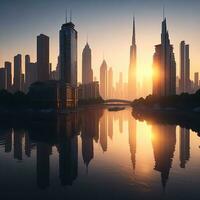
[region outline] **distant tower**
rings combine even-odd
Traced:
[[[91,65],[91,48],[89,46],[88,41],[87,44],[86,43],[84,50],[83,48],[82,57],[82,83],[84,84],[91,83],[93,80],[93,71]]]
[[[136,41],[135,24],[135,19],[133,16],[133,28],[132,39],[132,43],[130,47],[130,59],[128,79],[128,87],[129,95],[129,99],[132,100],[135,98],[136,98],[136,82],[137,84],[136,79],[136,68],[137,50]]]
[[[173,46],[170,43],[169,34],[167,28],[166,19],[165,17],[162,23],[161,44],[155,46],[155,52],[153,58],[153,69],[154,73],[153,80],[153,95],[160,96],[167,96],[176,94],[176,65],[175,58],[173,50]]]
[[[189,45],[187,45],[186,46],[185,41],[181,41],[180,46],[180,90],[179,88],[180,92],[180,93],[187,92],[191,92],[191,88],[190,73],[190,66],[189,49]]]
[[[21,54],[19,54],[15,56],[14,59],[14,90],[16,91],[20,91],[21,89],[21,80],[22,64],[22,58]]]
[[[108,88],[107,86],[108,90],[108,98],[113,98],[113,71],[111,67],[110,67],[108,71]]]
[[[4,68],[0,68],[0,90],[5,89],[7,89],[7,78],[6,80],[7,76],[6,69]]]
[[[103,61],[100,68],[100,94],[103,99],[106,99],[107,97],[107,64],[105,60],[103,60]]]
[[[6,80],[7,78],[7,90],[10,91],[12,86],[12,66],[11,62],[5,62],[5,67],[7,76]]]
[[[29,69],[30,59],[30,55],[26,55],[25,58],[25,81],[26,83],[30,81],[28,81],[29,77],[29,71],[28,67]]]
[[[49,80],[49,37],[45,35],[41,34],[38,36],[37,37],[37,61],[38,81],[44,81]]]
[[[77,31],[75,30],[75,26],[71,21],[71,19],[68,23],[66,18],[66,23],[62,25],[60,32],[60,71],[59,75],[62,82],[68,83],[74,86],[77,86]]]

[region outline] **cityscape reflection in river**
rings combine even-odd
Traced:
[[[105,109],[90,108],[86,110],[85,109],[67,116],[63,115],[58,116],[54,123],[38,122],[26,127],[9,127],[9,125],[1,124],[0,133],[0,158],[1,164],[0,183],[3,191],[13,190],[8,196],[8,199],[16,198],[30,198],[29,193],[38,199],[58,197],[68,197],[72,199],[79,199],[83,198],[94,199],[97,193],[100,199],[131,199],[132,196],[144,199],[157,199],[161,198],[180,199],[189,199],[188,194],[192,192],[197,195],[200,193],[197,186],[200,182],[200,177],[198,170],[200,166],[199,155],[199,137],[191,131],[174,125],[152,124],[136,121],[131,114],[131,109],[127,109],[119,112],[109,112]],[[182,188],[186,188],[191,191],[186,194]],[[61,188],[68,188],[66,191]]]

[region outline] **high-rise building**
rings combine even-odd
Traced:
[[[12,86],[12,66],[11,62],[5,62],[5,66],[7,77],[6,76],[7,82],[7,90],[10,91]]]
[[[22,64],[22,58],[21,54],[19,54],[15,56],[14,59],[14,91],[20,91],[21,89],[21,80]]]
[[[189,45],[187,45],[186,46],[185,41],[181,41],[180,46],[180,90],[179,88],[180,92],[180,93],[187,92],[191,92],[191,88],[190,73],[190,66],[189,49]]]
[[[136,98],[136,88],[137,90],[136,83],[137,83],[136,78],[136,67],[137,63],[136,65],[137,53],[136,39],[135,26],[135,18],[133,18],[133,30],[132,39],[132,43],[130,47],[130,59],[128,79],[128,85],[129,97],[127,97],[131,100],[134,100],[132,99]]]
[[[30,55],[26,55],[25,58],[25,81],[26,83],[30,81],[28,81],[30,74],[29,69],[30,59]]]
[[[196,91],[199,87],[199,74],[200,73],[196,72],[194,74],[194,88]]]
[[[88,42],[85,46],[84,50],[83,48],[82,57],[82,84],[87,84],[92,82],[93,80],[93,72],[91,64],[91,47],[90,49]]]
[[[64,82],[72,85],[76,87],[77,85],[77,31],[75,30],[75,26],[71,21],[69,22],[68,23],[66,19],[66,23],[62,25],[60,32],[60,75],[60,80]]]
[[[38,81],[45,81],[49,80],[49,37],[45,35],[41,34],[38,36],[37,37],[37,65]]]
[[[100,94],[103,99],[106,99],[107,97],[107,64],[105,60],[103,60],[103,61],[100,68]]]
[[[110,67],[108,71],[108,98],[113,98],[113,71],[111,67]]]
[[[153,58],[153,69],[154,73],[153,80],[153,95],[160,96],[167,96],[176,94],[176,64],[174,55],[173,50],[173,46],[171,45],[167,28],[166,18],[165,18],[162,23],[161,44],[155,46],[155,52]]]
[[[7,79],[6,70],[5,68],[0,68],[0,90],[5,89],[7,89],[7,80],[6,77]]]

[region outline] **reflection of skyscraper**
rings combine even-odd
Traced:
[[[62,82],[63,81],[64,83],[68,83],[74,86],[77,86],[77,32],[75,29],[75,25],[71,22],[67,22],[66,20],[66,23],[62,25],[62,27],[60,31],[60,53],[59,57],[60,65],[60,71],[59,75]]]
[[[12,129],[8,129],[6,132],[5,141],[5,152],[11,152],[12,148]]]
[[[67,138],[65,141],[61,140],[58,148],[59,150],[59,175],[61,182],[62,185],[72,185],[73,182],[76,178],[78,174],[78,141],[77,136],[74,136],[70,138]]]
[[[107,64],[105,60],[104,59],[102,65],[101,63],[100,72],[100,94],[103,99],[106,99],[107,97]]]
[[[153,80],[153,95],[160,96],[165,96],[172,95],[176,94],[176,64],[174,55],[173,50],[173,46],[171,45],[167,28],[166,18],[165,18],[162,23],[162,25],[161,44],[155,46],[155,52],[153,58],[153,69],[154,73]]]
[[[17,130],[16,128],[14,131],[14,159],[22,160],[22,144],[23,134],[22,130]]]
[[[114,118],[113,120],[113,114],[112,113],[108,113],[108,135],[112,141],[113,135],[113,122]]]
[[[189,130],[184,128],[180,128],[180,166],[181,168],[185,168],[185,165],[188,160],[189,162],[190,154],[190,132]]]
[[[132,99],[136,98],[136,68],[137,51],[136,42],[135,24],[135,18],[133,18],[133,28],[132,39],[132,43],[130,49],[130,60],[128,79],[129,96],[129,99],[134,100]]]
[[[26,156],[30,157],[31,155],[31,143],[28,132],[26,132],[25,135],[25,152]]]
[[[174,155],[176,140],[176,126],[164,125],[153,125],[152,128],[152,144],[154,153],[155,163],[155,170],[160,172],[161,174],[162,186],[165,187],[168,179],[171,166]]]
[[[37,145],[37,184],[39,188],[44,189],[48,187],[49,185],[50,166],[49,155],[50,157],[51,148],[49,144],[38,142]]]
[[[100,144],[102,148],[102,149],[104,152],[107,151],[107,115],[106,111],[104,111],[104,115],[103,116],[100,120]]]
[[[137,135],[136,130],[136,120],[131,117],[130,117],[128,121],[129,138],[129,142],[130,150],[131,158],[133,170],[135,170],[136,162],[136,133]]]
[[[88,44],[89,43],[87,43],[82,53],[82,82],[83,84],[87,84],[93,82],[93,72],[91,64],[91,49]]]

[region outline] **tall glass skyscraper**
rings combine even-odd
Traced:
[[[62,25],[60,32],[60,73],[59,71],[60,80],[73,86],[77,86],[77,32],[75,29],[75,25],[71,22],[67,22],[67,20],[66,19],[66,23]]]

